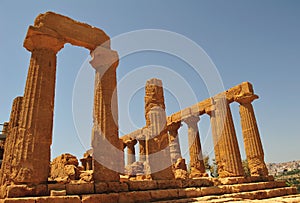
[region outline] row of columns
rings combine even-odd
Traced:
[[[213,99],[213,105],[204,112],[210,116],[211,127],[214,145],[215,159],[218,166],[218,171],[219,177],[229,177],[244,176],[244,172],[239,148],[229,102],[223,97]],[[240,97],[236,97],[235,101],[239,103],[239,107],[242,130],[245,150],[251,176],[268,176],[268,171],[264,161],[264,153],[260,137],[252,104],[252,101],[259,97],[256,95],[245,95]],[[199,116],[191,116],[181,120],[188,125],[188,138],[190,162],[191,178],[207,176],[204,165],[199,132],[197,124],[200,120]],[[170,124],[168,127],[170,154],[171,162],[174,164],[181,157],[180,146],[178,136],[178,131],[181,126],[181,122]],[[145,162],[145,140],[138,140],[140,145],[140,157],[144,157],[139,160]],[[133,163],[134,151],[134,145],[127,145],[128,149],[128,164]]]

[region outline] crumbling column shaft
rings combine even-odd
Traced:
[[[255,95],[247,97],[247,96],[237,99],[240,104],[240,112],[242,131],[244,140],[244,144],[247,158],[248,164],[250,170],[251,176],[266,176],[268,175],[268,171],[264,161],[264,154],[262,145],[259,133],[255,116],[253,107],[251,103],[254,99],[259,98]]]
[[[139,161],[141,162],[145,162],[146,160],[146,145],[145,140],[138,140],[139,144]]]
[[[176,163],[176,162],[178,158],[182,158],[181,153],[179,140],[178,133],[178,129],[179,129],[181,125],[180,121],[179,123],[175,123],[168,127],[169,133],[170,147],[171,161],[173,164]]]
[[[217,121],[218,128],[217,135],[218,144],[217,144],[219,152],[218,163],[218,169],[219,177],[229,177],[242,176],[244,175],[238,143],[236,135],[232,117],[229,104],[225,98],[220,98],[215,101],[215,114]]]
[[[127,165],[130,165],[136,161],[135,154],[135,145],[131,143],[129,144],[127,144]]]
[[[199,117],[193,116],[192,116],[188,118],[183,121],[188,125],[188,140],[189,146],[190,162],[190,166],[191,170],[190,177],[192,178],[206,176],[208,175],[205,172],[205,167],[204,165],[202,152],[200,140],[199,132],[197,123],[200,121]]]
[[[14,152],[11,162],[11,171],[4,171],[14,183],[47,183],[49,172],[50,150],[52,139],[53,116],[55,87],[56,65],[56,52],[49,48],[35,48],[32,52],[24,96],[22,104],[22,111],[20,115],[19,125],[18,129],[12,131],[12,138],[17,138],[12,147]]]
[[[122,149],[123,149],[123,143],[119,140],[118,133],[118,116],[117,93],[116,87],[117,87],[116,69],[118,64],[118,56],[116,52],[103,47],[97,47],[92,53],[92,59],[90,63],[96,70],[95,79],[94,100],[93,119],[94,123],[93,127],[92,138],[93,156],[94,160],[93,165],[94,174],[94,179],[96,182],[105,181],[119,181],[119,174],[124,166],[124,161]]]

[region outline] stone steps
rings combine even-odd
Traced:
[[[284,182],[271,181],[269,182],[246,183],[229,185],[221,185],[206,187],[171,188],[159,189],[153,189],[132,191],[120,192],[112,192],[100,194],[85,194],[79,195],[57,196],[51,196],[23,198],[8,198],[4,200],[0,200],[0,203],[40,203],[44,202],[63,203],[93,203],[97,202],[114,203],[149,202],[172,202],[176,203],[183,202],[217,202],[234,201],[246,199],[262,199],[287,195],[296,194],[297,192],[296,188],[286,187]]]
[[[174,200],[160,201],[156,201],[156,203],[170,203],[203,202],[213,203],[234,202],[260,202],[263,200],[266,202],[300,202],[300,195],[295,195],[297,192],[296,188],[292,187],[285,187],[281,188],[276,188],[261,190],[246,192],[240,192],[231,194],[219,195],[215,195],[200,197],[190,198],[186,198]]]

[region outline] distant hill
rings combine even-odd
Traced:
[[[267,166],[270,175],[274,175],[275,176],[280,175],[284,173],[296,170],[300,170],[300,160],[296,160],[298,161],[292,161],[281,163],[268,163]]]

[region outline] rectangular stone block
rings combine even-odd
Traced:
[[[108,185],[107,192],[123,192],[128,191],[128,185],[124,182],[108,182],[107,185]]]
[[[165,190],[154,190],[150,191],[151,199],[152,201],[159,200],[176,199],[178,198],[178,190],[176,189],[169,189]]]
[[[115,193],[112,193],[108,194],[99,194],[87,195],[83,195],[82,198],[82,203],[115,203],[119,201],[119,194]]]
[[[81,200],[79,196],[60,196],[58,197],[40,197],[36,198],[36,203],[81,203]]]
[[[158,189],[165,189],[180,188],[182,187],[182,182],[179,180],[157,180],[156,183],[157,181],[157,185]]]
[[[191,187],[206,187],[213,186],[213,182],[210,179],[206,178],[200,178],[198,179],[190,179],[186,182],[188,182],[188,186]]]
[[[94,189],[94,184],[92,183],[79,183],[77,184],[66,184],[66,190],[68,195],[73,195],[78,194],[76,195],[85,194],[93,194],[95,192]]]
[[[18,197],[31,196],[48,195],[47,185],[38,185],[34,187],[30,187],[26,185],[11,185],[6,188],[7,190],[7,197],[10,198]]]
[[[131,181],[127,182],[128,186],[128,188],[130,191],[147,190],[157,189],[158,188],[157,183],[156,181],[150,181],[147,180],[143,181]]]
[[[108,191],[108,187],[107,183],[103,182],[98,182],[100,183],[94,183],[95,185],[95,193],[98,194],[104,193]]]
[[[181,119],[185,119],[191,116],[191,109],[190,108],[186,108],[180,111],[181,113]]]
[[[35,198],[8,198],[0,200],[0,203],[34,203],[36,202]]]
[[[185,193],[185,196],[189,198],[194,197],[198,197],[202,196],[201,189],[202,188],[188,188],[184,189]]]
[[[211,195],[225,194],[224,193],[224,192],[222,188],[213,186],[214,187],[207,187],[201,188],[201,192],[202,196]]]
[[[48,186],[48,193],[49,195],[52,190],[55,191],[59,191],[66,190],[66,185],[65,184],[61,184],[58,183],[54,184],[50,184],[46,185]]]

